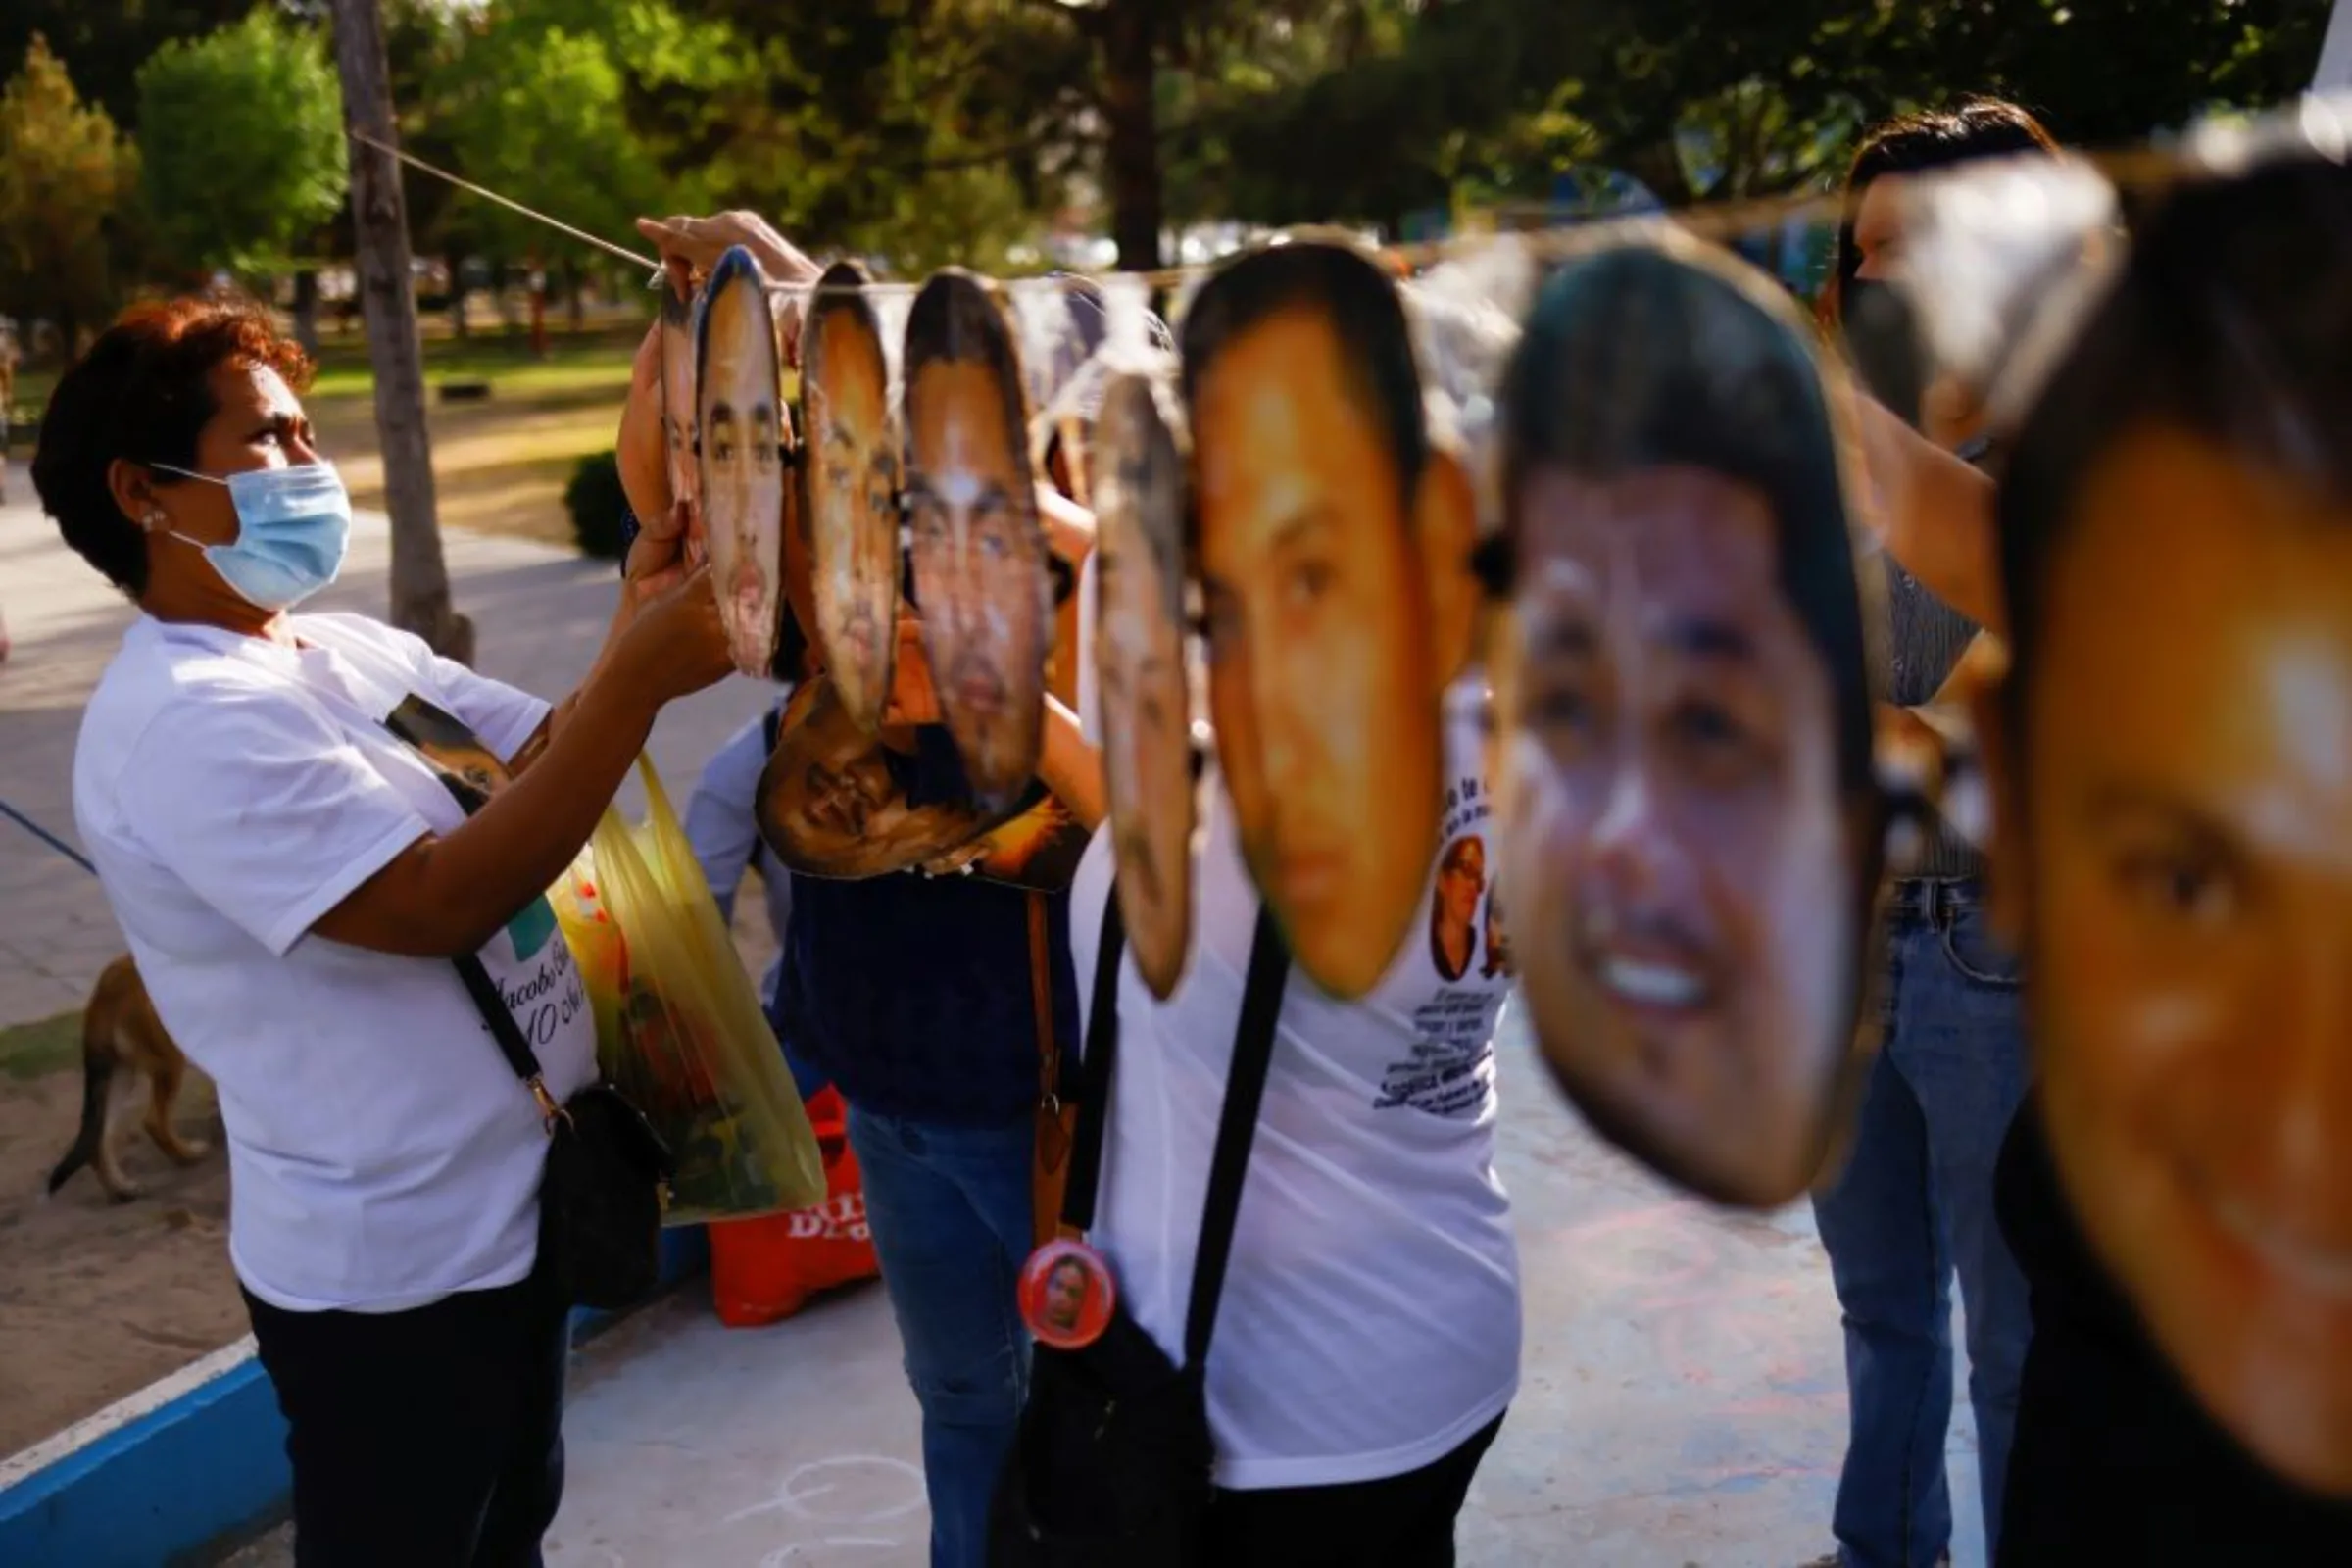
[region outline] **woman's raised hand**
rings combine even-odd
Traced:
[[[734,669],[729,642],[708,563],[687,571],[667,586],[651,593],[612,648],[612,672],[657,707],[713,685]]]
[[[751,252],[770,283],[814,283],[822,270],[758,214],[737,210],[705,217],[675,216],[665,219],[640,218],[635,224],[642,235],[655,243],[681,298],[691,297],[694,279],[710,270],[727,250],[739,244]]]

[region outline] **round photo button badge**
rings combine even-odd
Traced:
[[[1115,1305],[1115,1286],[1106,1260],[1091,1247],[1073,1240],[1055,1240],[1035,1250],[1023,1268],[1018,1287],[1018,1302],[1022,1318],[1038,1342],[1059,1349],[1080,1349],[1102,1338]]]

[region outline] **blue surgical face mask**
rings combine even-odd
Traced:
[[[156,463],[149,466],[226,487],[239,522],[238,538],[227,544],[207,544],[172,531],[169,536],[198,548],[231,590],[259,610],[274,612],[291,607],[334,582],[345,560],[351,524],[350,496],[334,466],[322,463],[243,470],[222,478]]]

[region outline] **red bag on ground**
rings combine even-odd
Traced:
[[[879,1268],[866,1216],[859,1170],[846,1134],[846,1104],[836,1088],[829,1086],[808,1100],[807,1110],[821,1152],[827,1179],[827,1198],[812,1207],[753,1219],[709,1224],[713,1302],[719,1320],[730,1327],[761,1326],[793,1315],[821,1291],[878,1276]]]

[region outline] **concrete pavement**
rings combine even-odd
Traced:
[[[1524,1268],[1526,1336],[1521,1393],[1472,1490],[1458,1532],[1465,1568],[1796,1568],[1830,1547],[1828,1523],[1846,1426],[1839,1317],[1806,1208],[1768,1220],[1725,1217],[1679,1199],[1597,1142],[1551,1091],[1514,1020],[1503,1048],[1502,1175],[1513,1201]],[[589,1346],[576,1359],[566,1428],[569,1487],[546,1555],[553,1568],[922,1568],[926,1531],[916,1409],[897,1367],[897,1339],[880,1288],[867,1286],[764,1330],[720,1327],[700,1282]],[[1983,1568],[1973,1440],[1962,1415],[1949,1457],[1960,1568]],[[233,1560],[238,1568],[288,1568],[293,1557],[283,1530]]]

